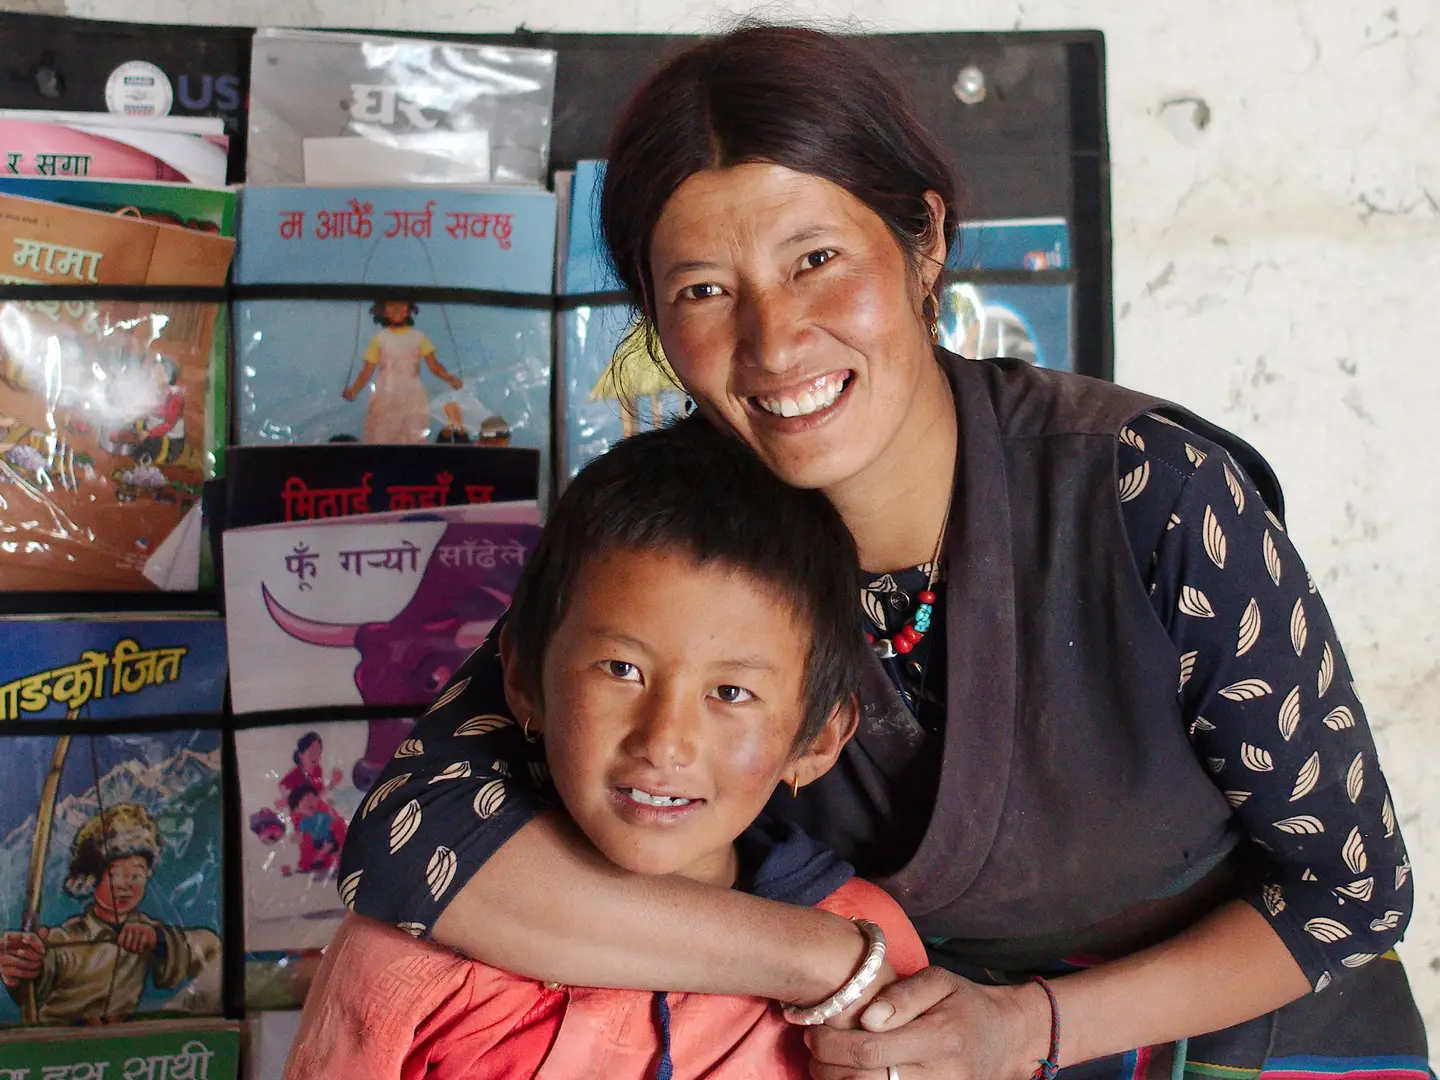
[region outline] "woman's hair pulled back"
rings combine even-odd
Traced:
[[[762,162],[830,180],[864,203],[884,221],[915,267],[933,238],[926,192],[936,191],[945,203],[946,249],[953,239],[957,216],[957,182],[943,150],[921,122],[907,94],[867,51],[837,36],[798,26],[746,25],[688,49],[658,69],[633,95],[613,135],[601,201],[602,228],[619,277],[652,323],[655,314],[648,246],[665,204],[688,177],[707,169]]]

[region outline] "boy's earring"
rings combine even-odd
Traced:
[[[798,792],[799,784],[798,775],[793,775],[790,780],[790,786],[792,794],[792,798],[798,797]]]
[[[534,743],[538,741],[538,734],[532,734],[529,729],[532,718],[528,714],[522,725],[522,733],[524,738],[527,743]]]

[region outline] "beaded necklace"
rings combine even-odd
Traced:
[[[935,587],[941,570],[941,559],[948,527],[953,499],[953,490],[947,505],[927,578],[927,587],[916,595],[917,606],[912,616],[894,636],[878,638],[867,632],[866,636],[877,656],[882,659],[890,659],[896,656],[909,654],[929,630],[936,600]]]

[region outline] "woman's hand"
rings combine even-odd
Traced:
[[[861,1011],[859,1030],[835,1030],[845,1017],[807,1033],[806,1040],[812,1053],[811,1076],[818,1080],[886,1080],[886,1066],[896,1066],[902,1080],[1029,1080],[1050,1049],[1050,1003],[1039,986],[991,987],[974,984],[936,966],[886,987]]]

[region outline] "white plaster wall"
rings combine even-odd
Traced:
[[[1368,708],[1416,869],[1418,914],[1402,949],[1436,1043],[1440,1043],[1440,804],[1434,793],[1440,744],[1433,703],[1440,690],[1440,488],[1435,474],[1440,452],[1430,428],[1440,395],[1440,4],[1433,0],[990,0],[854,0],[762,8],[767,15],[858,21],[864,28],[897,30],[1097,28],[1107,33],[1114,207],[1117,378],[1127,384],[1173,397],[1248,437],[1275,464],[1288,490],[1290,527],[1333,613]],[[461,0],[68,0],[71,15],[185,22],[393,27],[497,33],[517,26],[571,31],[690,32],[722,27],[725,9],[695,0],[513,0],[490,4]],[[1202,98],[1209,121],[1197,130],[1191,105],[1164,106],[1174,98]],[[11,0],[5,7],[57,7],[67,0]]]

